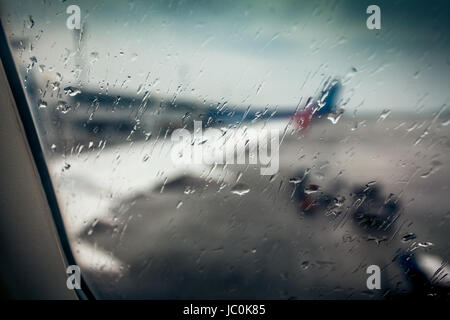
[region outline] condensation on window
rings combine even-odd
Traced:
[[[367,2],[304,1],[131,1],[78,1],[75,6],[65,1],[7,1],[2,4],[1,18],[28,99],[75,259],[90,290],[99,298],[370,299],[384,299],[415,296],[448,297],[450,245],[449,151],[450,11],[447,2],[378,1],[381,29],[369,28]],[[370,279],[370,267],[379,266],[380,278]]]

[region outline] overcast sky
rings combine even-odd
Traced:
[[[33,50],[24,53],[22,59],[27,65],[30,56],[35,56],[40,64],[46,65],[43,73],[35,73],[43,79],[53,79],[57,71],[64,76],[62,81],[97,89],[109,83],[109,92],[136,94],[139,86],[147,80],[146,88],[155,94],[213,102],[227,101],[240,106],[294,108],[301,97],[315,94],[326,77],[339,77],[344,80],[344,99],[350,99],[346,108],[360,112],[371,111],[376,112],[388,108],[395,112],[434,111],[449,102],[450,64],[450,10],[445,1],[418,2],[410,1],[145,1],[88,1],[64,2],[59,1],[3,1],[2,19],[11,37],[32,39]],[[77,48],[72,31],[67,29],[65,8],[71,4],[79,4],[85,29],[81,55],[70,54]],[[366,7],[374,2],[381,7],[381,31],[366,29]],[[83,66],[81,75],[78,79],[73,71],[78,63]],[[30,29],[29,14],[35,25]]]

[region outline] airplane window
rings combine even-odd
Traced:
[[[181,299],[387,299],[400,297],[449,295],[450,244],[449,152],[450,14],[448,2],[377,1],[373,7],[368,1],[102,1],[2,1],[1,19],[31,110],[75,260],[90,290],[96,298]]]

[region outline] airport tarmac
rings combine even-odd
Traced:
[[[65,223],[76,259],[90,288],[96,296],[103,298],[134,298],[167,299],[171,298],[224,299],[379,299],[411,295],[415,289],[401,264],[401,256],[406,252],[433,255],[447,262],[450,257],[448,234],[450,230],[450,200],[448,196],[450,131],[447,123],[440,118],[394,119],[354,119],[345,117],[335,124],[327,120],[318,122],[308,131],[303,133],[287,131],[280,146],[280,169],[275,176],[261,176],[258,165],[196,166],[178,167],[170,164],[169,138],[120,144],[104,148],[93,148],[61,159],[55,156],[49,165]],[[378,265],[381,269],[382,290],[367,290],[368,265]],[[268,125],[284,129],[286,121]]]

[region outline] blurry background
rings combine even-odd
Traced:
[[[448,295],[448,279],[445,272],[450,254],[448,240],[450,211],[448,195],[450,46],[450,9],[447,1],[376,1],[381,9],[381,30],[368,30],[366,9],[372,1],[95,1],[1,1],[1,16],[35,119],[75,255],[91,290],[99,298],[382,298],[424,294],[433,296]],[[176,128],[192,129],[193,119],[226,131],[245,126],[277,128],[284,134],[280,152],[280,173],[271,177],[260,176],[258,166],[226,165],[176,167],[170,163],[170,133]],[[322,89],[333,78],[342,85],[332,107],[345,111],[340,118],[324,116],[313,123],[308,131],[297,131],[290,116],[310,97],[322,97]],[[383,273],[382,291],[366,290],[366,266],[379,264]],[[73,3],[81,8],[81,30],[68,30],[66,8]]]

